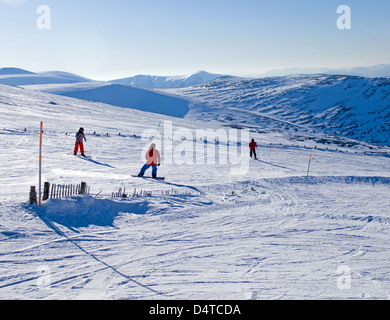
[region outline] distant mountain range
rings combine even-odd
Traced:
[[[201,71],[191,74],[171,76],[139,75],[107,81],[110,83],[133,86],[134,87],[149,89],[174,89],[183,88],[200,85],[228,75],[211,73],[204,71]],[[0,84],[19,86],[28,85],[53,84],[63,84],[70,83],[91,82],[94,80],[70,73],[59,71],[37,72],[37,73],[17,68],[0,68]],[[257,78],[273,77],[295,75],[301,74],[305,75],[316,74],[343,75],[348,75],[372,78],[381,77],[390,77],[390,64],[382,64],[370,67],[360,67],[333,69],[331,68],[288,68],[271,70],[256,77]]]
[[[289,134],[292,139],[299,139],[299,134],[323,133],[377,144],[390,146],[390,79],[385,77],[377,78],[348,75],[296,75],[250,79],[212,74],[202,71],[191,75],[167,77],[147,76],[139,76],[107,82],[99,82],[72,74],[58,71],[37,73],[15,68],[0,69],[0,84],[19,86],[49,93],[108,104],[177,117],[191,117],[204,120],[217,120],[229,126],[248,128],[260,132],[264,130],[274,130]],[[376,71],[385,73],[386,67],[369,68],[372,72]],[[366,68],[355,68],[354,72],[369,72]]]
[[[361,67],[341,68],[337,69],[333,68],[291,68],[279,69],[271,70],[267,72],[260,75],[259,77],[282,76],[292,75],[297,74],[321,74],[344,75],[352,75],[372,78],[379,77],[390,77],[390,64],[382,64],[369,67]]]
[[[202,84],[216,79],[224,75],[208,73],[204,71],[200,71],[192,74],[173,76],[136,75],[136,76],[108,81],[110,83],[126,85],[142,88],[153,89],[180,88]],[[36,73],[17,68],[2,68],[0,71],[0,84],[3,84],[17,86],[30,85],[53,84],[63,84],[70,83],[91,82],[95,80],[93,80],[70,73],[59,71],[40,72]]]
[[[120,79],[113,80],[109,82],[128,85],[138,87],[152,89],[180,88],[198,85],[214,80],[224,75],[218,74],[214,74],[203,71],[200,71],[195,73],[186,75],[176,76],[162,76],[142,75],[138,75],[131,77]]]

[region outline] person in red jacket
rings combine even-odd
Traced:
[[[157,167],[160,166],[161,160],[160,152],[156,149],[156,144],[152,143],[145,155],[146,163],[142,168],[139,174],[138,173],[138,177],[143,177],[146,170],[152,167],[152,177],[155,178],[157,177]]]
[[[78,132],[76,134],[76,139],[74,151],[74,155],[77,155],[78,149],[80,148],[81,155],[84,157],[85,157],[84,150],[83,142],[87,140],[86,139],[84,132],[84,128],[80,128]]]
[[[249,145],[250,151],[250,155],[251,159],[253,155],[256,160],[257,158],[256,151],[257,145],[255,141],[254,140],[253,138]]]

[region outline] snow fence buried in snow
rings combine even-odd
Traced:
[[[44,217],[68,227],[88,227],[89,225],[108,226],[113,226],[114,221],[117,216],[124,213],[137,214],[145,214],[148,209],[148,204],[145,202],[136,202],[127,200],[97,199],[91,196],[84,196],[80,197],[77,197],[65,199],[52,199],[45,202],[37,215]]]

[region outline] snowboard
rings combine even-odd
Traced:
[[[131,176],[136,178],[151,179],[160,180],[164,180],[167,178],[163,177],[157,177],[155,178],[147,176],[140,177],[137,175],[133,175]]]
[[[83,156],[80,154],[75,155],[72,153],[67,153],[67,155],[70,155],[74,157],[77,157],[81,159],[89,160],[93,160],[93,157],[86,155],[87,156]]]
[[[76,154],[76,156],[73,152],[71,153],[67,153],[67,155],[71,155],[75,157],[86,158],[90,158],[92,157],[87,155],[83,156],[79,153]]]

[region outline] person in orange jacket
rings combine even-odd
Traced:
[[[249,145],[250,151],[250,155],[251,159],[253,155],[256,160],[257,158],[256,151],[257,145],[255,141],[254,140],[253,138]]]
[[[157,167],[160,166],[161,161],[161,157],[160,153],[156,148],[156,144],[152,143],[145,155],[146,160],[147,160],[146,164],[142,167],[140,172],[137,177],[143,177],[146,170],[152,167],[152,177],[155,178],[157,177]]]

